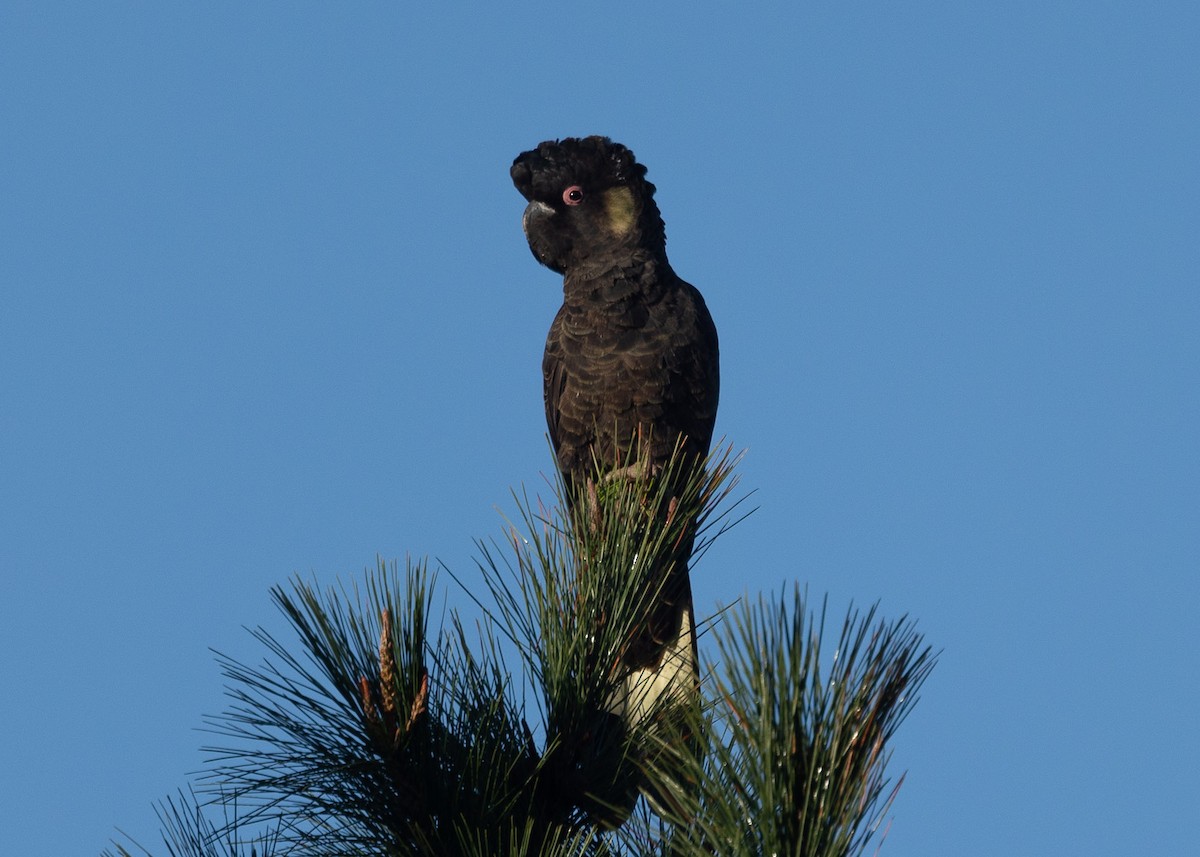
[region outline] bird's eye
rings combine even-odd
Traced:
[[[563,195],[563,201],[568,205],[578,205],[584,200],[584,194],[582,188],[577,185],[573,185],[564,190]]]

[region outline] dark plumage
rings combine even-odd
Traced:
[[[644,461],[655,473],[671,456],[678,442],[697,461],[708,455],[720,392],[717,332],[700,292],[675,274],[667,259],[665,230],[646,171],[629,149],[602,136],[547,141],[517,157],[511,169],[512,182],[528,202],[522,225],[537,261],[563,275],[564,301],[548,333],[543,364],[545,404],[550,437],[572,499],[595,472],[594,460],[610,471],[624,463],[636,438],[642,436]],[[646,634],[631,646],[625,657],[634,682],[651,682],[657,690],[648,695],[671,691],[688,671],[695,686],[695,645],[687,567],[693,540],[689,536],[666,568],[662,602],[647,621]],[[687,662],[687,670],[661,670],[669,650]]]

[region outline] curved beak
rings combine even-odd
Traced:
[[[555,212],[553,208],[543,202],[535,200],[529,203],[524,212],[522,222],[523,230],[528,238],[529,234],[531,221],[537,218],[541,218],[552,216]]]

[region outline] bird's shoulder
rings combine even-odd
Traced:
[[[700,291],[678,276],[667,265],[647,271],[643,268],[621,269],[606,277],[588,281],[582,285],[568,282],[564,291],[564,301],[551,326],[548,343],[565,352],[596,353],[635,349],[642,345],[666,348],[683,346],[692,341],[705,342],[715,339],[715,327]]]

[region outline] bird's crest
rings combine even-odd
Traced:
[[[545,141],[532,150],[521,154],[514,163],[513,177],[519,191],[530,200],[544,196],[552,197],[562,190],[560,185],[567,180],[603,186],[624,185],[632,186],[646,198],[653,197],[655,186],[645,179],[646,167],[637,162],[633,152],[627,147],[604,136],[594,135],[582,138],[567,138]]]

